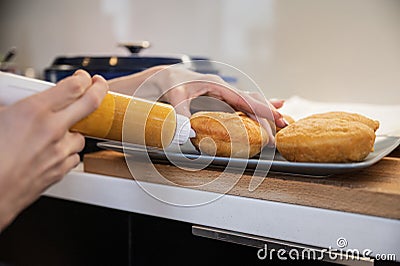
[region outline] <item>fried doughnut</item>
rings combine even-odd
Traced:
[[[196,137],[191,139],[192,144],[200,151],[207,154],[212,155],[228,157],[233,157],[248,158],[258,154],[267,143],[269,139],[266,131],[259,123],[240,112],[233,113],[219,112],[198,112],[193,115],[190,120],[191,126],[196,133]]]
[[[290,161],[301,162],[317,162],[332,163],[355,162],[364,160],[373,148],[375,137],[374,128],[378,126],[374,123],[370,123],[371,120],[360,115],[337,112],[334,117],[330,117],[333,113],[316,115],[299,120],[294,123],[289,125],[276,134],[276,145],[278,150],[284,158]]]
[[[316,119],[314,118],[323,119],[327,119],[338,118],[349,122],[356,121],[364,124],[370,127],[375,132],[379,127],[379,121],[373,120],[362,115],[354,113],[341,112],[337,111],[332,111],[334,112],[329,112],[312,115],[302,119]]]

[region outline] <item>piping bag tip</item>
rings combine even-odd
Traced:
[[[196,135],[193,129],[191,129],[190,120],[188,117],[178,114],[176,116],[177,120],[176,118],[177,123],[174,137],[171,144],[175,144],[181,145],[185,143],[189,140],[189,138],[195,137]]]
[[[195,131],[191,128],[189,134],[189,138],[193,138],[197,136],[196,135]]]

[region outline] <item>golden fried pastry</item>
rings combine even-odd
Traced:
[[[362,161],[366,158],[372,149],[375,141],[375,131],[377,127],[375,123],[371,123],[369,119],[360,115],[337,112],[331,117],[332,113],[315,115],[299,120],[294,123],[289,125],[276,134],[276,145],[278,150],[284,158],[290,161],[303,162],[329,162],[334,163]]]
[[[212,155],[228,157],[235,157],[248,158],[258,154],[267,143],[269,139],[266,131],[259,123],[240,112],[235,113],[217,112],[198,112],[193,115],[190,120],[191,126],[196,133],[196,137],[191,139],[192,144],[200,151],[207,154]]]
[[[294,123],[295,121],[291,116],[283,114],[284,115],[282,115],[284,119],[287,123],[288,125]],[[279,132],[282,128],[276,126],[276,132]]]
[[[379,121],[373,120],[362,115],[354,113],[341,112],[335,111],[337,112],[329,112],[312,115],[302,119],[316,119],[314,118],[323,119],[328,119],[337,118],[351,122],[351,121],[355,121],[360,122],[370,127],[375,132],[379,127]]]

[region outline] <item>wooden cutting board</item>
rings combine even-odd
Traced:
[[[132,177],[122,153],[111,151],[102,151],[84,155],[84,172],[113,176],[117,178],[126,178],[177,186],[182,186],[196,189],[233,195],[294,204],[383,217],[396,219],[400,219],[400,147],[396,150],[376,164],[368,168],[355,172],[322,178],[315,178],[295,176],[282,174],[270,173],[253,192],[248,189],[252,174],[225,173],[221,179],[221,171],[205,169],[200,171],[186,171],[171,165],[155,164],[155,167],[166,179],[157,179],[151,171],[142,171],[140,177]],[[232,180],[238,181],[232,188]],[[219,176],[218,182],[210,182],[216,180]]]

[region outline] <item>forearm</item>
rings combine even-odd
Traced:
[[[121,77],[108,80],[108,84],[110,88],[110,90],[116,92],[128,95],[132,95],[144,81],[159,71],[160,71],[168,67],[169,66],[156,66],[137,73],[126,76]]]

